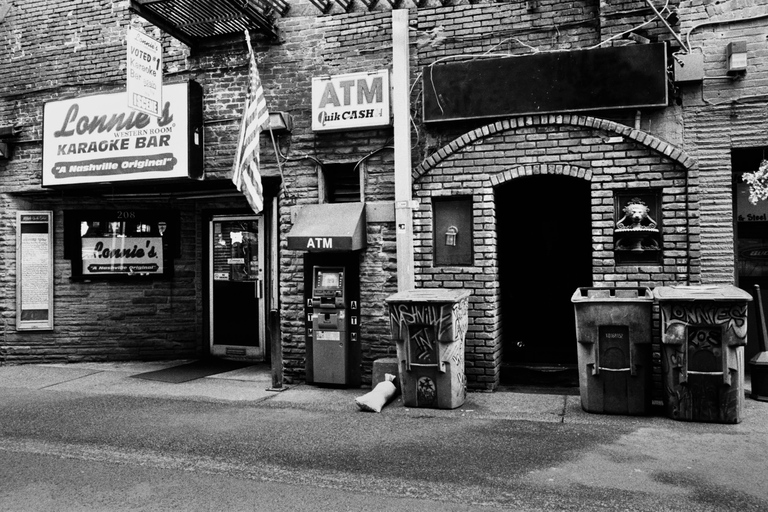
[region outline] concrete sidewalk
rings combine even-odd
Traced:
[[[189,359],[176,361],[8,365],[0,366],[0,388],[18,388],[56,392],[143,397],[165,399],[247,403],[266,408],[291,408],[344,413],[375,414],[361,412],[354,402],[355,398],[369,392],[368,388],[349,389],[327,388],[304,384],[284,386],[283,392],[270,390],[272,382],[269,368],[265,365],[256,365],[183,383],[170,383],[140,379],[132,376],[191,362]],[[648,417],[593,414],[582,411],[579,394],[524,392],[504,389],[493,393],[470,392],[463,406],[453,410],[410,408],[403,405],[401,397],[397,397],[382,410],[381,414],[484,419],[518,420],[559,423],[646,425],[676,427],[691,423],[675,421],[665,417],[662,409],[658,406]],[[768,404],[747,398],[742,423],[735,425],[701,424],[717,429],[730,429],[734,432],[768,432]]]

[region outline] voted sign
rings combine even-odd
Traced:
[[[139,30],[129,27],[127,34],[127,81],[128,107],[157,117],[161,116],[162,96],[162,45]]]

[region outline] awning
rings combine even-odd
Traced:
[[[288,234],[288,249],[313,252],[320,251],[352,251],[361,249],[366,246],[365,211],[365,203],[358,202],[354,203],[343,203],[308,205],[301,207],[293,226]]]
[[[271,37],[277,37],[274,21],[274,11],[279,10],[284,14],[289,4],[282,0],[130,0],[129,8],[145,19],[191,47],[220,36],[242,34],[244,29],[250,29]]]

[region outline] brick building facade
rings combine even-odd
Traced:
[[[468,387],[493,390],[512,372],[538,367],[551,369],[576,363],[572,339],[553,343],[550,339],[566,336],[573,322],[570,295],[577,286],[651,287],[681,283],[759,283],[762,276],[739,276],[737,173],[754,170],[768,144],[766,112],[768,88],[768,9],[757,0],[573,1],[446,2],[429,0],[397,6],[408,10],[411,114],[414,279],[417,287],[471,289],[470,320],[465,358]],[[80,1],[30,0],[12,3],[0,25],[3,59],[0,63],[0,126],[17,126],[17,132],[0,138],[12,151],[0,164],[0,278],[3,331],[0,360],[9,362],[187,358],[205,355],[216,342],[211,332],[215,217],[250,214],[245,201],[229,182],[247,79],[247,52],[241,31],[192,49],[132,11],[128,0]],[[279,336],[283,371],[288,381],[304,380],[307,365],[305,252],[289,249],[287,240],[302,207],[330,201],[334,168],[361,174],[359,197],[366,205],[365,248],[359,252],[360,310],[360,373],[367,384],[374,359],[394,354],[385,299],[397,291],[397,237],[392,127],[323,133],[312,131],[312,78],[391,69],[393,36],[391,4],[330,4],[325,14],[314,3],[297,1],[274,20],[277,40],[252,29],[252,40],[269,110],[290,113],[295,124],[289,134],[263,135],[261,157],[266,201],[260,242],[263,246],[260,356],[269,358],[268,337]],[[42,187],[43,113],[45,103],[125,90],[125,34],[130,25],[163,42],[164,83],[194,81],[202,86],[203,179]],[[471,63],[492,56],[522,58],[538,55],[635,46],[650,42],[667,44],[668,105],[529,112],[443,122],[425,119],[425,101],[433,86],[425,72],[448,63]],[[74,279],[67,218],[81,211],[169,211],[177,228],[171,275],[135,279]],[[17,329],[17,211],[53,211],[53,328],[44,330]],[[650,204],[658,226],[658,251],[639,259],[617,249],[616,226],[624,206],[637,197]],[[471,231],[470,251],[460,262],[439,262],[436,210],[464,208]],[[680,54],[701,55],[701,79],[676,82],[674,73]],[[746,41],[747,72],[727,74],[726,45]],[[761,220],[742,227],[751,242],[759,245]],[[609,79],[612,69],[586,70],[582,72]],[[244,317],[239,329],[253,329],[254,318]],[[271,310],[279,321],[267,327]]]

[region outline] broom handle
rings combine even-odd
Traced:
[[[763,307],[763,303],[759,285],[755,283],[754,287],[758,303],[757,305],[760,322],[760,327],[758,330],[758,337],[759,347],[760,351],[764,352],[767,350],[766,345],[766,341],[768,338],[768,328]]]

